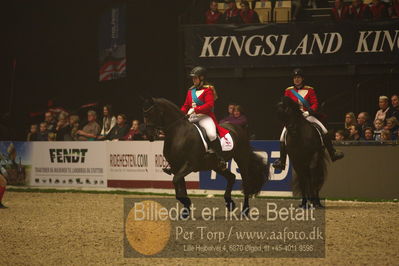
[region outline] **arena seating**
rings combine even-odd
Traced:
[[[271,16],[272,12],[271,2],[269,1],[265,2],[256,2],[255,8],[254,10],[258,13],[259,17],[261,23],[267,23],[271,22],[272,18]]]
[[[290,0],[289,1],[285,1],[279,0],[280,1],[276,1],[276,3],[275,7],[273,11],[274,22],[279,23],[285,23],[291,21],[291,10],[292,4]]]

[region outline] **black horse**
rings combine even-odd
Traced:
[[[144,99],[143,108],[143,112],[147,136],[150,141],[154,140],[157,129],[163,129],[165,136],[163,154],[170,165],[173,173],[173,184],[175,188],[176,199],[184,205],[185,215],[189,215],[191,201],[187,194],[185,180],[185,176],[192,172],[203,170],[213,170],[226,178],[227,182],[226,190],[224,196],[226,207],[231,211],[235,209],[235,204],[231,197],[232,188],[235,182],[235,175],[227,169],[220,169],[218,161],[215,155],[206,152],[203,142],[196,127],[192,124],[176,105],[166,99],[148,97]],[[234,147],[232,151],[227,152],[223,152],[223,156],[226,161],[234,158],[238,165],[242,179],[242,186],[244,195],[243,214],[248,214],[249,208],[249,198],[253,195],[258,194],[268,178],[269,174],[269,168],[267,164],[263,162],[263,159],[252,151],[246,132],[242,127],[231,124],[223,124],[222,126],[229,130],[234,142]]]
[[[294,172],[293,188],[296,193],[300,193],[302,197],[302,202],[300,206],[304,208],[308,207],[308,203],[312,203],[314,207],[323,207],[320,201],[319,192],[324,183],[327,172],[327,156],[320,135],[314,125],[313,125],[304,118],[298,104],[288,97],[284,97],[281,102],[277,104],[277,112],[279,117],[287,129],[286,143],[287,153],[293,166]]]

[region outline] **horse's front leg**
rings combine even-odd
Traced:
[[[190,209],[191,201],[188,196],[187,193],[185,180],[185,176],[192,172],[192,168],[190,167],[188,162],[186,162],[174,176],[173,179],[173,184],[175,188],[175,193],[176,199],[180,201],[183,204],[184,208],[182,212],[182,218],[187,218],[190,214]]]
[[[232,200],[231,193],[233,188],[234,182],[235,184],[236,177],[231,171],[227,169],[223,170],[216,169],[215,171],[226,178],[227,182],[226,188],[224,196],[226,208],[230,211],[234,211],[235,207],[236,206],[234,201]]]

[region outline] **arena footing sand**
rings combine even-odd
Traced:
[[[41,193],[7,192],[3,203],[11,208],[0,210],[0,265],[102,265],[106,264],[129,265],[207,265],[252,265],[261,264],[308,265],[347,265],[351,264],[386,265],[397,265],[399,261],[399,204],[391,202],[377,203],[341,201],[326,201],[326,258],[315,259],[289,258],[211,258],[207,259],[189,258],[170,258],[158,259],[150,258],[123,258],[123,199],[127,197],[138,197],[143,198],[147,196],[74,193]]]

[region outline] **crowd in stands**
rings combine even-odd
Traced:
[[[386,1],[378,0],[374,0],[368,5],[363,3],[362,0],[353,0],[350,5],[345,3],[344,0],[335,0],[334,6],[331,11],[333,20],[337,21],[341,21],[350,19],[354,20],[371,19],[376,20],[380,19],[393,18],[399,18],[399,0]]]
[[[96,141],[106,140],[110,141],[137,140],[145,140],[146,139],[144,124],[140,124],[139,120],[133,119],[130,125],[126,115],[121,113],[116,115],[113,114],[111,105],[105,105],[103,109],[102,117],[98,117],[96,111],[90,109],[87,113],[87,122],[85,119],[81,119],[78,115],[70,115],[67,111],[63,110],[59,112],[49,111],[45,112],[43,121],[39,125],[35,124],[30,125],[30,129],[27,135],[27,141]],[[158,138],[161,139],[164,137],[163,133],[159,131]]]
[[[210,2],[209,9],[205,12],[203,20],[204,24],[250,24],[263,22],[264,23],[267,21],[260,21],[258,13],[256,11],[256,2],[261,2],[262,4],[269,2],[272,9],[277,5],[275,3],[283,0],[277,0],[239,1],[237,5],[235,0],[224,0],[217,1],[215,0]],[[399,18],[399,0],[373,0],[368,4],[363,3],[363,0],[353,0],[349,2],[342,0],[336,0],[331,10],[331,17],[333,21],[354,20],[361,20],[370,19],[374,20],[392,18]],[[292,7],[291,18],[293,20],[300,20],[303,7],[304,8],[311,8],[324,7],[328,6],[328,1],[326,0],[324,4],[319,1],[313,0],[291,0]],[[218,6],[219,2],[225,2],[225,9],[223,13],[219,11]]]
[[[27,141],[107,141],[113,141],[146,140],[145,129],[145,125],[136,119],[132,119],[130,124],[126,115],[121,113],[116,115],[113,114],[111,105],[108,104],[103,107],[103,113],[99,118],[95,110],[88,110],[86,119],[81,119],[78,115],[70,114],[65,110],[53,110],[45,112],[43,121],[39,124],[31,124],[27,136]],[[237,124],[247,129],[248,124],[246,116],[243,114],[243,110],[241,106],[231,102],[228,106],[228,116],[222,119],[219,123],[226,123]],[[158,139],[164,139],[165,135],[162,131],[158,131]]]
[[[366,112],[360,112],[357,116],[357,118],[353,112],[348,112],[345,116],[344,128],[336,131],[335,134],[335,140],[340,142],[345,141],[356,141],[379,142],[394,141],[399,139],[399,99],[398,95],[392,95],[390,99],[386,96],[380,96],[378,102],[379,108],[375,115],[371,116]]]

